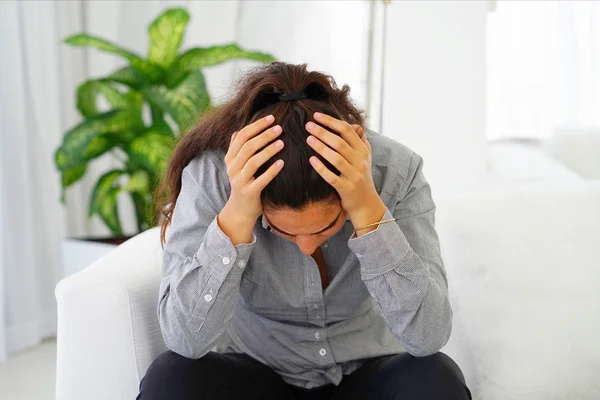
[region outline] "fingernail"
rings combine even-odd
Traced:
[[[315,144],[315,138],[313,136],[309,136],[307,140],[308,143],[311,144]]]
[[[315,124],[311,122],[308,122],[307,125],[307,129],[309,130],[313,130],[315,128]]]
[[[282,167],[284,163],[283,160],[279,160],[277,161],[276,162],[276,166],[278,167]]]
[[[278,140],[275,144],[276,147],[278,148],[282,148],[283,146],[283,142],[280,140]]]
[[[281,133],[282,129],[280,125],[278,125],[274,127],[273,130],[274,132],[278,134],[279,133]]]
[[[314,115],[315,118],[318,119],[322,117],[323,115],[323,114],[319,112],[315,112]]]
[[[312,157],[309,160],[309,161],[311,164],[312,165],[316,165],[317,161],[316,158]]]
[[[273,115],[269,115],[266,117],[266,121],[268,122],[272,122],[274,121],[274,117]]]

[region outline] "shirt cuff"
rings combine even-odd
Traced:
[[[377,275],[385,273],[397,267],[402,261],[410,249],[410,245],[396,222],[388,222],[378,225],[376,229],[359,237],[352,237],[348,242],[348,247],[358,257],[363,275]],[[395,218],[387,207],[381,221]]]
[[[225,280],[236,280],[240,279],[249,259],[251,253],[256,243],[256,236],[252,232],[251,242],[246,244],[239,244],[234,246],[229,237],[222,231],[217,222],[216,216],[205,232],[204,239],[197,255],[198,259],[206,259],[209,266],[222,283]],[[205,257],[200,257],[201,253]]]

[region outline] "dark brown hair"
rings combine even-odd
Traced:
[[[191,160],[208,150],[222,151],[224,156],[227,152],[232,134],[250,123],[269,114],[274,115],[275,121],[272,126],[279,124],[284,129],[280,138],[285,144],[284,148],[256,172],[257,177],[279,158],[285,162],[285,166],[261,193],[262,202],[271,207],[289,207],[300,210],[309,203],[324,200],[338,195],[335,189],[318,175],[308,161],[312,154],[320,158],[333,172],[339,175],[338,171],[310,148],[306,143],[307,133],[305,125],[313,116],[314,112],[318,111],[364,128],[365,124],[364,112],[356,107],[349,96],[350,88],[346,85],[339,89],[333,78],[320,72],[308,71],[306,64],[297,65],[280,62],[273,62],[254,68],[241,78],[233,95],[228,101],[204,115],[192,129],[181,137],[170,158],[156,195],[156,207],[163,218],[161,222],[161,244],[165,242],[166,229],[170,222],[181,187],[182,172]],[[308,97],[301,100],[279,101],[280,94],[304,91]]]

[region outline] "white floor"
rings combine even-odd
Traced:
[[[51,400],[55,398],[56,351],[56,339],[50,339],[43,342],[40,346],[17,353],[11,356],[6,363],[0,363],[0,399],[5,400]]]

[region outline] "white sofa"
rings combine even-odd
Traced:
[[[580,182],[563,182],[556,185],[517,186],[438,200],[437,224],[447,268],[454,313],[454,326],[451,340],[443,350],[454,358],[462,368],[475,399],[504,400],[600,399],[600,245],[600,183]],[[61,281],[56,290],[59,317],[58,334],[57,400],[130,400],[136,397],[139,382],[153,358],[165,350],[156,317],[157,294],[160,276],[161,254],[157,229],[152,229],[128,241],[89,267]]]

